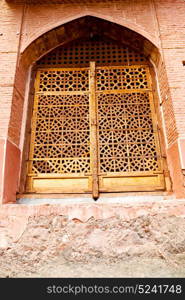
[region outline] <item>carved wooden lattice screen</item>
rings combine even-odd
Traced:
[[[151,81],[149,70],[145,59],[137,54],[134,59],[134,52],[123,49],[120,56],[119,50],[115,43],[103,42],[97,51],[96,42],[91,42],[91,49],[96,49],[96,55],[91,52],[90,58],[95,58],[98,66],[93,63],[87,67],[89,57],[84,57],[84,68],[68,68],[72,59],[75,66],[80,61],[74,58],[74,52],[85,53],[84,47],[88,47],[79,43],[74,50],[74,45],[59,49],[42,59],[39,64],[48,68],[38,69],[35,84],[35,96],[32,123],[32,130],[28,165],[26,190],[29,192],[92,193],[94,198],[98,198],[99,192],[124,191],[142,191],[164,189],[163,162],[161,157],[156,118],[153,100]],[[106,54],[103,63],[110,66],[100,66],[103,59],[99,54],[102,50]],[[63,62],[64,51],[66,56],[66,68],[59,67]],[[113,58],[113,48],[116,52]],[[54,64],[57,68],[50,68]],[[108,52],[112,53],[110,59]],[[121,64],[119,61],[122,56]]]
[[[96,74],[96,88],[98,131],[98,150],[99,172],[99,191],[118,191],[155,190],[164,188],[163,165],[158,137],[157,122],[154,106],[149,68],[143,65],[138,66],[116,67],[98,67]]]
[[[80,192],[84,192],[88,190],[88,178],[83,178],[85,173],[90,173],[90,133],[89,110],[89,70],[85,68],[81,69],[60,69],[38,70],[37,75],[35,89],[36,90],[32,123],[32,132],[31,141],[30,160],[28,169],[29,177],[27,188],[30,191],[34,190],[42,192],[47,190],[55,192],[58,191],[66,192],[71,191]],[[75,178],[75,182],[68,177]]]
[[[148,64],[148,62],[144,55],[131,49],[127,45],[119,44],[112,40],[108,40],[100,38],[93,40],[86,39],[73,41],[65,46],[61,46],[51,52],[38,61],[37,65],[40,67],[45,67],[49,68],[54,67],[89,67],[90,61],[95,61],[97,66],[125,65],[141,65]]]

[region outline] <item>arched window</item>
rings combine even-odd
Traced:
[[[153,99],[152,80],[150,72],[150,63],[143,54],[126,45],[94,35],[90,38],[77,40],[53,50],[37,62],[37,69],[35,83],[35,91],[29,159],[28,163],[26,192],[74,193],[92,193],[94,199],[98,198],[100,192],[145,191],[163,190],[165,187],[163,171],[163,160],[161,154],[154,103]]]

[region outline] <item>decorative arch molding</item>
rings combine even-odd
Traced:
[[[100,34],[104,35],[108,35],[109,37],[120,41],[118,42],[126,43],[130,45],[135,40],[134,46],[136,50],[141,50],[147,56],[154,54],[153,56],[159,55],[160,50],[157,41],[148,34],[145,30],[138,26],[128,21],[124,21],[120,23],[116,23],[114,17],[106,17],[103,15],[96,15],[92,13],[88,15],[84,14],[78,15],[72,18],[67,19],[63,25],[60,21],[55,27],[51,26],[51,25],[46,29],[36,38],[22,51],[21,55],[21,59],[25,59],[26,56],[30,56],[30,52],[32,52],[32,60],[31,64],[40,58],[48,52],[60,45],[64,44],[72,40],[86,36],[87,36],[93,32],[98,30]],[[138,44],[137,45],[139,39],[140,43],[140,48]],[[156,64],[156,57],[154,61]]]
[[[43,27],[45,28],[40,28],[40,31],[36,33],[32,39],[33,40],[29,40],[27,44],[25,44],[21,51],[22,53],[35,41],[44,35],[47,34],[52,31],[56,31],[61,27],[65,26],[80,19],[90,18],[91,17],[92,19],[95,18],[105,22],[105,21],[113,23],[116,25],[120,25],[121,27],[125,27],[125,29],[134,31],[134,32],[139,34],[141,36],[146,39],[155,46],[155,47],[160,48],[160,44],[156,37],[150,34],[140,25],[130,21],[130,20],[123,18],[122,18],[121,22],[120,20],[116,20],[115,17],[107,15],[106,16],[102,13],[96,13],[93,11],[88,11],[78,14],[74,15],[71,17],[65,18],[65,21],[63,22],[60,20],[54,23],[47,23],[49,24]]]

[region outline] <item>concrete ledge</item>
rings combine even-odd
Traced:
[[[4,218],[10,217],[21,218],[26,218],[37,216],[52,216],[61,215],[66,216],[70,219],[77,219],[83,222],[87,222],[90,218],[101,219],[105,219],[117,216],[124,219],[130,219],[138,217],[144,215],[155,215],[161,213],[178,216],[185,216],[185,199],[181,200],[166,200],[150,201],[146,200],[146,201],[136,199],[133,206],[133,200],[128,202],[116,203],[95,202],[87,201],[83,198],[83,202],[77,202],[75,198],[75,203],[67,202],[66,198],[64,203],[56,204],[57,203],[47,204],[49,203],[41,204],[42,203],[34,204],[9,204],[1,205],[0,210],[0,221]]]
[[[150,195],[145,195],[135,196],[131,195],[127,196],[119,196],[119,193],[118,195],[110,196],[111,197],[106,196],[106,197],[101,196],[98,200],[97,202],[93,200],[91,195],[84,197],[75,197],[71,196],[71,197],[49,198],[25,198],[27,197],[17,200],[18,205],[19,204],[35,205],[46,204],[75,204],[84,203],[88,205],[91,204],[113,204],[122,204],[120,203],[136,205],[134,203],[163,201],[166,199],[171,200],[175,198],[171,197],[165,197],[161,195],[156,196]]]

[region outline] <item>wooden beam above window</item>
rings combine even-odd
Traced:
[[[5,0],[6,2],[14,4],[45,4],[60,4],[69,3],[74,4],[83,3],[87,3],[87,0]],[[100,2],[99,0],[92,0],[89,2],[93,3]],[[101,0],[101,2],[106,3],[110,2],[110,1],[110,0]],[[112,2],[116,2],[121,0],[113,0]]]
[[[56,4],[69,3],[73,3],[77,2],[77,3],[80,1],[76,0],[78,1],[68,0],[5,0],[9,3],[20,4]]]

